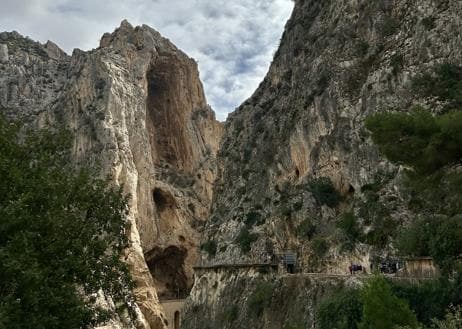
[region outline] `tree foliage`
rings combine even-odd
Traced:
[[[403,230],[397,241],[397,246],[402,254],[414,256],[431,256],[440,267],[444,270],[451,270],[455,265],[462,249],[462,217],[460,215],[449,218],[444,216],[431,216],[421,217],[415,220],[407,227]]]
[[[462,67],[449,63],[444,63],[434,67],[429,71],[415,77],[412,82],[414,91],[415,91],[422,96],[426,97],[431,96],[436,98],[441,101],[446,102],[446,109],[458,109],[462,108]]]
[[[382,153],[391,161],[397,164],[403,164],[414,168],[418,173],[425,174],[430,174],[444,166],[453,164],[459,162],[462,156],[462,111],[452,112],[439,116],[433,116],[427,111],[418,108],[410,113],[380,113],[369,117],[366,121],[366,126],[372,133],[372,137]]]
[[[411,328],[418,328],[418,323],[415,315],[410,309],[406,300],[399,298],[393,294],[391,287],[382,277],[374,277],[367,282],[361,293],[361,300],[363,304],[363,310],[362,319],[358,326],[359,329],[390,329],[399,326],[408,326]]]
[[[126,266],[119,258],[127,243],[125,232],[127,224],[127,198],[122,195],[121,189],[110,187],[108,181],[94,178],[90,170],[73,168],[69,158],[70,138],[69,133],[47,131],[19,133],[19,124],[11,124],[0,118],[0,316],[0,328],[21,329],[85,328],[106,320],[111,314],[95,305],[94,301],[97,293],[102,290],[107,296],[112,296],[120,310],[129,310],[133,302],[131,295],[132,284]]]
[[[359,290],[353,289],[341,289],[340,291],[320,302],[316,312],[319,329],[357,329],[357,324],[361,319],[363,306],[360,300],[360,294]]]
[[[418,285],[407,282],[391,282],[393,291],[397,296],[408,301],[410,307],[415,313],[419,322],[425,325],[430,325],[434,319],[443,319],[448,309],[451,305],[462,305],[462,276],[458,275],[455,279],[442,278],[435,280],[420,282]]]

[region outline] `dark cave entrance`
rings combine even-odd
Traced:
[[[174,198],[170,193],[166,192],[159,188],[155,188],[152,193],[153,197],[153,199],[156,209],[161,213],[169,209],[174,209],[176,205],[175,199]]]
[[[188,283],[188,279],[184,269],[185,265],[185,261],[187,254],[187,249],[175,246],[170,246],[164,249],[156,248],[145,255],[147,264],[155,282],[159,298],[164,299],[181,299],[187,297],[191,288]]]
[[[161,58],[149,68],[146,74],[147,86],[146,113],[146,122],[149,135],[153,158],[154,163],[158,163],[162,160],[179,169],[183,167],[187,161],[188,149],[186,144],[185,125],[183,116],[184,110],[180,97],[182,94],[182,76],[184,75],[180,67],[173,65],[170,58]]]

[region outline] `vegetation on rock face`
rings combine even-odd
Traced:
[[[415,212],[415,218],[401,234],[397,244],[403,255],[426,256],[432,256],[445,272],[449,273],[456,264],[456,260],[462,247],[462,226],[460,218],[462,211],[462,173],[456,169],[451,169],[454,165],[458,165],[462,157],[462,111],[451,112],[435,116],[424,110],[419,109],[409,113],[384,113],[371,116],[366,122],[367,128],[372,131],[372,138],[389,160],[397,164],[403,164],[412,169],[407,171],[406,186],[410,209]]]
[[[213,240],[208,240],[208,241],[204,243],[200,246],[201,250],[202,250],[206,251],[209,255],[210,256],[215,256],[215,255],[217,251],[217,245],[215,241]]]
[[[398,241],[398,246],[401,252],[406,255],[419,256],[431,256],[443,270],[452,270],[457,264],[458,258],[462,249],[462,215],[458,215],[453,217],[439,216],[420,217],[412,222],[410,226],[404,229]]]
[[[399,297],[407,300],[411,308],[415,313],[419,322],[425,325],[430,325],[434,319],[443,319],[448,309],[452,305],[462,305],[462,276],[458,275],[455,279],[440,278],[439,280],[422,282],[418,285],[409,283],[399,282],[393,284],[392,288],[395,294]]]
[[[332,183],[330,179],[326,177],[320,177],[313,180],[309,182],[308,187],[316,201],[321,205],[326,205],[329,207],[334,207],[338,205],[341,200],[341,197],[339,193],[335,188]]]
[[[372,133],[372,137],[374,141],[379,147],[380,151],[392,162],[409,166],[413,168],[420,174],[430,174],[445,166],[459,162],[462,156],[462,111],[452,112],[438,116],[434,116],[430,113],[421,109],[417,109],[410,113],[382,113],[371,116],[366,121],[366,126]]]
[[[323,300],[317,307],[317,316],[319,327],[319,329],[330,329],[334,328],[339,329],[357,329],[357,323],[361,320],[362,310],[362,304],[359,297],[359,291],[354,289],[343,289],[335,294]]]
[[[271,284],[266,282],[261,282],[263,283],[258,284],[255,290],[249,298],[248,303],[248,307],[249,311],[258,316],[262,314],[264,309],[269,306],[273,292],[273,288]]]
[[[439,100],[447,103],[446,105],[446,109],[458,109],[462,108],[462,67],[449,63],[445,63],[435,67],[430,71],[417,76],[413,80],[413,89],[419,94],[424,97],[435,97]],[[422,22],[431,27],[431,20],[423,20]]]
[[[119,311],[130,310],[133,303],[131,292],[132,286],[127,267],[119,258],[127,243],[125,231],[127,226],[127,198],[122,195],[121,189],[110,187],[108,181],[94,178],[88,169],[73,169],[69,156],[70,136],[64,132],[55,133],[48,131],[19,133],[19,125],[9,124],[0,118],[0,312],[0,328],[21,329],[85,328],[106,321],[112,314],[93,303],[100,289],[108,296],[112,297]]]
[[[240,246],[240,248],[243,253],[247,253],[251,250],[251,246],[253,242],[255,242],[258,238],[256,234],[250,232],[247,227],[243,227],[240,232],[236,239],[236,243]]]

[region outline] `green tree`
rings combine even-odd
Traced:
[[[127,198],[123,196],[120,188],[110,187],[108,180],[95,179],[90,170],[73,168],[69,155],[71,137],[68,133],[46,131],[34,132],[21,130],[19,124],[11,124],[0,118],[0,328],[21,329],[87,328],[108,319],[112,314],[96,306],[94,302],[97,292],[101,290],[113,298],[120,311],[125,310],[131,311],[133,300],[131,292],[132,286],[127,267],[119,258],[127,243],[125,231],[127,226]]]
[[[397,164],[404,164],[413,167],[418,173],[425,174],[430,174],[444,166],[454,164],[459,162],[462,156],[462,111],[451,112],[437,117],[432,116],[430,112],[418,108],[410,113],[380,113],[369,117],[366,121],[366,126],[372,133],[372,137],[382,153],[391,161]]]
[[[361,300],[363,304],[363,308],[362,319],[358,326],[359,329],[392,329],[398,326],[408,326],[411,328],[418,328],[418,323],[415,314],[411,311],[407,302],[403,299],[398,298],[392,291],[391,286],[386,282],[384,278],[378,276],[369,280],[365,285],[361,293]]]
[[[362,315],[362,304],[360,300],[360,294],[358,289],[341,289],[339,292],[321,301],[318,306],[316,312],[319,329],[357,329],[357,324],[360,320]]]

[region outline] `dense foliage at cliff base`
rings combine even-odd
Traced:
[[[21,329],[85,328],[104,322],[116,313],[96,302],[98,295],[111,296],[119,313],[129,320],[131,316],[133,301],[131,292],[132,286],[127,267],[120,258],[127,243],[125,231],[127,227],[127,199],[119,188],[111,187],[108,180],[97,179],[93,171],[87,168],[76,169],[70,157],[71,135],[64,130],[54,131],[45,130],[36,132],[6,121],[0,117],[0,328]]]

